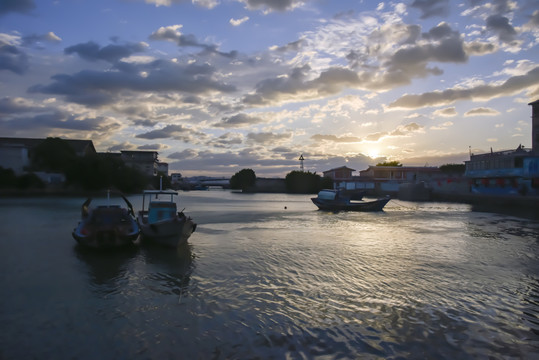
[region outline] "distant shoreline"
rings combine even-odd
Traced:
[[[417,201],[418,202],[448,202],[465,203],[473,205],[523,207],[539,210],[539,196],[505,195],[491,195],[467,193],[442,193],[434,192],[429,200]],[[93,191],[72,189],[28,189],[24,190],[16,189],[0,189],[0,197],[33,197],[56,196],[88,197],[97,196],[105,196],[107,189]],[[261,189],[261,191],[256,191],[256,189],[250,189],[249,193],[289,193],[285,191],[279,191],[271,192],[266,189]],[[400,199],[395,193],[390,196],[395,199]],[[124,193],[124,195],[136,195],[139,193]],[[372,194],[372,196],[384,196],[384,194]],[[113,193],[118,191],[111,189]],[[415,202],[417,200],[405,200]]]

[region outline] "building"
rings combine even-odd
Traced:
[[[164,174],[164,176],[168,177],[169,165],[168,163],[162,162],[158,162],[157,165],[157,171],[160,173]]]
[[[402,183],[415,183],[422,182],[429,183],[440,177],[441,173],[439,167],[428,167],[392,166],[369,166],[366,170],[360,171],[360,179],[363,184],[373,184],[369,187],[374,188],[375,192],[384,193],[389,193],[398,192]]]
[[[336,181],[348,180],[352,178],[352,172],[356,171],[357,170],[353,169],[344,166],[336,168],[325,171],[323,171],[323,177],[328,177]]]
[[[183,182],[182,174],[180,173],[172,173],[171,176],[171,184],[175,185],[180,183]]]
[[[138,170],[142,173],[148,176],[157,176],[158,172],[158,152],[152,151],[134,151],[123,150],[121,153],[121,158],[127,166],[129,166]],[[168,166],[167,171],[168,173]]]
[[[31,164],[32,151],[46,139],[18,138],[0,137],[0,167],[12,169],[17,176],[24,174]],[[96,154],[95,148],[91,140],[74,140],[64,139],[75,152],[80,157],[88,155]]]
[[[496,195],[539,195],[539,100],[528,104],[532,106],[532,148],[525,148],[520,145],[514,150],[493,151],[483,154],[470,154],[470,160],[465,162],[466,167],[465,176],[469,178],[471,182],[470,186],[473,193]]]
[[[323,172],[324,176],[334,179],[334,188],[350,190],[366,190],[378,193],[397,193],[401,184],[406,183],[431,182],[440,177],[441,173],[438,167],[418,167],[396,166],[370,166],[365,170],[360,171],[360,176],[352,176],[353,169],[345,166],[329,170]]]

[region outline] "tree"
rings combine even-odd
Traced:
[[[126,165],[122,160],[104,155],[95,154],[97,155],[90,155],[80,158],[70,167],[66,173],[66,178],[69,184],[80,186],[86,190],[98,190],[110,188],[114,188],[126,193],[131,193],[138,192],[145,188],[148,183],[149,179],[137,170]]]
[[[400,167],[404,166],[398,161],[384,161],[386,162],[382,162],[375,165],[378,166],[386,166],[390,167],[391,166],[396,167]]]
[[[17,184],[17,177],[12,169],[9,168],[5,169],[1,167],[0,168],[0,188],[12,188],[16,186]]]
[[[65,172],[68,167],[76,160],[77,156],[75,150],[71,147],[67,141],[57,138],[48,137],[42,142],[34,148],[31,154],[32,163],[33,167],[40,170],[58,172]]]
[[[233,189],[238,189],[245,190],[250,187],[254,186],[256,182],[256,177],[255,172],[251,169],[242,169],[242,170],[233,175],[230,180],[230,187]]]
[[[321,190],[322,186],[322,180],[320,176],[315,173],[300,171],[295,170],[287,174],[285,179],[287,191],[291,193],[298,193],[309,194],[316,193]]]

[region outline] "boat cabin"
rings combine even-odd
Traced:
[[[323,200],[336,200],[338,197],[339,191],[335,190],[328,189],[326,190],[321,190],[318,194],[318,199]]]
[[[160,221],[172,218],[176,216],[176,212],[177,208],[175,203],[164,201],[154,201],[150,203],[148,213],[148,223],[152,224]]]

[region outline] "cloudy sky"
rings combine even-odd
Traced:
[[[470,148],[474,153],[531,146],[531,108],[526,104],[539,98],[539,0],[459,0],[354,1],[350,0],[0,0],[0,136],[41,138],[49,136],[93,140],[98,151],[155,150],[172,171],[188,175],[231,175],[244,168],[252,168],[258,176],[275,177],[299,168],[299,155],[304,154],[306,170],[319,172],[344,165],[360,171],[382,160],[397,160],[406,165],[432,166],[467,161]]]

